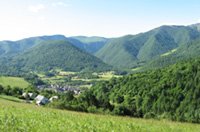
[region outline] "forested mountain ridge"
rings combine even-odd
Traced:
[[[193,40],[188,42],[187,44],[179,46],[179,47],[173,50],[158,57],[154,59],[153,59],[143,67],[141,69],[145,70],[150,69],[158,68],[166,66],[171,65],[178,62],[178,61],[185,60],[190,58],[194,58],[200,56],[200,38]]]
[[[78,36],[73,36],[75,37],[71,37],[67,38],[67,40],[74,44],[76,46],[83,49],[88,52],[92,54],[96,53],[98,51],[110,40],[111,40],[110,38],[96,37],[98,36],[94,37]]]
[[[189,26],[161,26],[150,31],[143,33],[135,35],[128,35],[118,38],[111,40],[101,49],[95,54],[98,58],[102,59],[105,62],[111,65],[116,66],[128,68],[131,68],[138,67],[140,62],[144,63],[148,62],[152,59],[172,50],[180,46],[185,44],[191,40],[193,40],[200,37],[200,32],[194,28],[196,26],[193,26],[193,28]]]
[[[92,100],[89,101],[91,105],[95,105],[98,109],[100,107],[94,103],[97,102],[101,102],[104,100],[108,100],[105,102],[111,102],[114,106],[112,111],[116,114],[121,115],[129,115],[137,117],[149,118],[164,119],[168,119],[178,121],[183,121],[200,123],[200,104],[199,106],[200,98],[200,73],[200,58],[198,58],[185,61],[178,62],[178,63],[161,69],[153,70],[148,71],[135,74],[131,74],[120,78],[114,78],[108,81],[98,83],[92,87],[83,94],[79,98],[83,100],[91,97],[95,102],[91,103]],[[110,104],[105,107],[105,103],[103,107],[110,109]]]
[[[16,41],[0,41],[0,56],[12,55],[15,54],[25,51],[25,50],[30,48],[35,45],[36,45],[41,42],[43,41],[50,40],[62,40],[66,39],[66,37],[62,35],[55,35],[51,36],[47,36],[33,37],[32,37]]]
[[[16,54],[24,51],[38,44],[43,41],[54,40],[67,40],[71,42],[71,43],[77,47],[78,47],[90,53],[94,53],[96,52],[104,46],[110,39],[105,38],[101,37],[83,37],[85,36],[77,37],[66,37],[63,35],[51,35],[49,36],[44,36],[32,37],[16,41],[0,41],[0,56],[4,56]]]
[[[53,40],[49,41],[44,41],[23,52],[14,55],[1,58],[0,61],[1,65],[21,69],[19,70],[32,71],[48,71],[52,69],[60,69],[66,71],[79,71],[83,70],[96,71],[105,71],[111,69],[111,66],[110,66],[106,64],[96,57],[83,50],[76,47],[66,40]]]

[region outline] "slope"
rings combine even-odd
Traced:
[[[172,50],[173,49],[180,46],[181,45],[183,45],[189,41],[197,38],[200,37],[200,33],[195,29],[192,28],[188,26],[162,26],[151,30],[151,31],[135,35],[129,35],[114,39],[108,42],[103,48],[98,51],[95,55],[96,56],[101,59],[105,62],[111,65],[116,66],[129,68],[138,67],[141,61],[144,64],[148,62],[152,59]]]
[[[162,67],[166,66],[171,65],[179,61],[184,60],[191,58],[194,58],[200,56],[200,38],[193,40],[184,45],[181,46],[166,54],[164,54],[154,59],[145,65],[142,69],[144,70],[156,68]]]
[[[88,52],[92,54],[96,53],[98,51],[110,40],[111,40],[111,39],[100,37],[91,37],[79,36],[75,36],[73,37],[69,37],[68,40],[76,46],[83,49]],[[79,43],[77,41],[78,39]]]
[[[61,69],[65,71],[79,71],[83,70],[98,71],[104,71],[110,69],[111,67],[104,63],[99,59],[91,55],[85,51],[78,48],[74,46],[69,42],[66,40],[54,40],[50,41],[44,41],[40,43],[25,51],[15,55],[5,57],[0,60],[1,65],[4,65],[10,67],[16,68],[27,71],[33,70],[33,71],[37,70],[38,71],[47,71],[53,69]]]
[[[61,35],[53,35],[51,36],[45,36],[33,37],[24,39],[17,41],[1,41],[0,44],[0,56],[3,56],[16,54],[30,48],[35,45],[36,45],[41,42],[47,40],[65,40],[66,38],[65,36]]]
[[[160,69],[155,70],[151,70],[144,72],[133,74],[128,75],[121,78],[114,78],[109,81],[102,82],[97,84],[92,87],[86,92],[84,94],[89,96],[93,95],[97,101],[101,102],[105,98],[110,99],[106,102],[111,102],[115,106],[113,112],[120,115],[129,115],[137,117],[149,118],[162,119],[167,119],[179,121],[195,122],[198,123],[200,122],[199,113],[200,105],[198,105],[200,100],[200,80],[200,57],[186,61],[182,61],[176,64]]]
[[[83,36],[71,37],[66,37],[63,35],[51,35],[49,36],[44,36],[32,37],[24,39],[17,41],[0,41],[0,56],[4,56],[16,54],[22,52],[43,41],[54,40],[67,40],[77,47],[78,47],[90,53],[94,53],[96,52],[104,46],[110,39],[105,38],[101,37],[87,37]]]
[[[81,131],[83,132],[88,131],[115,131],[126,132],[130,131],[139,132],[145,132],[149,131],[154,132],[173,132],[182,131],[180,132],[187,131],[198,132],[200,126],[197,124],[181,123],[166,121],[146,120],[127,117],[112,116],[92,114],[88,114],[79,112],[65,111],[64,110],[52,109],[29,104],[21,103],[20,100],[13,97],[0,95],[0,115],[1,123],[0,128],[2,132],[19,131],[36,131],[45,132],[50,131],[48,132],[63,131],[74,131],[72,132]]]

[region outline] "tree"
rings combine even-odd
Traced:
[[[2,85],[0,85],[0,94],[4,92],[3,91],[4,89]]]

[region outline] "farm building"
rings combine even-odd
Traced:
[[[39,95],[34,99],[36,100],[36,104],[39,105],[43,105],[50,102],[49,101],[46,97],[45,97],[41,95]]]
[[[30,99],[31,97],[31,99],[35,98],[35,95],[33,93],[27,93]],[[21,95],[25,97],[26,95],[26,93],[24,93]]]
[[[58,96],[54,96],[50,98],[49,101],[52,102],[58,99]]]

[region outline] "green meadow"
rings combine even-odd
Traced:
[[[22,78],[18,77],[6,77],[2,76],[1,78],[0,76],[0,84],[2,84],[4,86],[10,85],[12,87],[17,86],[21,88],[25,88],[30,85],[29,83]]]
[[[115,116],[107,115],[101,115],[84,113],[53,109],[43,107],[30,104],[21,103],[21,101],[13,97],[6,96],[4,95],[0,95],[0,128],[1,132],[34,132],[38,131],[43,132],[85,132],[198,132],[200,129],[200,125],[196,124],[185,123],[166,121],[162,121],[141,119],[126,117]]]

